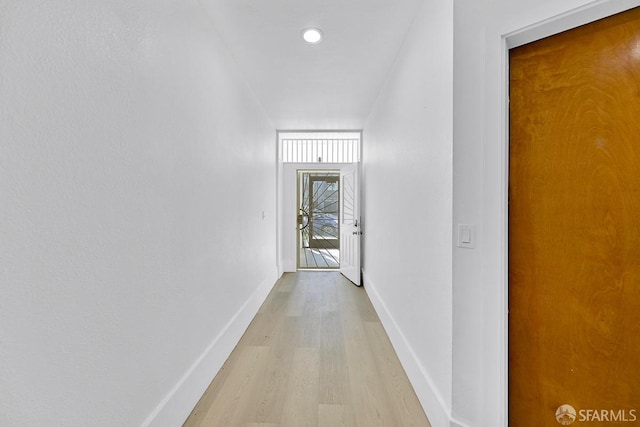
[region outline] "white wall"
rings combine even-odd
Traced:
[[[67,426],[180,425],[224,360],[276,279],[275,230],[275,129],[241,81],[213,27],[206,21],[197,0],[161,0],[90,2],[82,0],[29,1],[3,0],[0,6],[0,426],[63,425]]]
[[[506,426],[507,371],[506,348],[506,300],[507,232],[506,213],[507,169],[506,84],[507,68],[505,40],[512,44],[530,41],[594,20],[639,4],[637,0],[586,1],[582,0],[500,0],[496,1],[456,0],[454,18],[454,126],[454,232],[456,223],[473,223],[477,225],[478,240],[476,250],[454,248],[453,261],[453,416],[465,424],[476,426]]]
[[[637,0],[489,1],[457,0],[452,7],[438,1],[427,1],[418,16],[364,130],[364,255],[365,285],[433,425],[506,426],[507,390],[506,328],[507,204],[506,47],[541,38],[640,4]],[[476,249],[457,248],[457,224],[476,225]]]
[[[451,239],[452,217],[452,176],[453,6],[450,1],[441,0],[424,3],[417,14],[411,30],[363,131],[363,206],[364,284],[428,415],[434,426],[448,425],[451,411],[452,337],[452,258]]]

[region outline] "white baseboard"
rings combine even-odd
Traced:
[[[233,350],[278,279],[276,267],[270,277],[262,281],[259,286],[207,348],[186,372],[178,382],[142,424],[143,427],[173,427],[182,425],[213,379],[212,372],[217,373]]]
[[[378,292],[375,285],[363,271],[364,287],[376,311],[406,373],[426,414],[433,427],[467,427],[451,417],[451,411],[438,391],[428,373],[416,355],[412,347],[397,324]]]

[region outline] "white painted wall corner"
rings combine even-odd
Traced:
[[[412,347],[399,327],[378,293],[375,285],[367,275],[366,270],[363,274],[365,290],[374,307],[389,338],[425,412],[430,422],[433,427],[469,427],[466,425],[453,419],[450,408],[446,405],[445,400],[435,386],[433,381],[415,353]]]
[[[275,266],[269,277],[263,280],[257,288],[201,355],[185,373],[182,377],[142,424],[143,427],[173,427],[182,425],[215,376],[231,353],[279,278],[277,269]]]

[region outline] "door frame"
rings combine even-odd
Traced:
[[[509,373],[508,355],[509,349],[508,335],[509,331],[508,314],[508,303],[509,285],[508,274],[509,262],[508,258],[509,248],[508,198],[509,178],[509,74],[509,53],[510,49],[554,35],[625,11],[640,6],[637,1],[623,0],[602,0],[570,10],[566,12],[501,35],[501,93],[499,158],[490,158],[487,166],[496,165],[500,171],[499,182],[499,206],[500,212],[497,239],[494,243],[498,245],[500,292],[500,323],[501,335],[499,344],[501,377],[499,386],[501,399],[500,409],[501,425],[506,427],[508,423]],[[489,182],[485,174],[485,189],[495,185],[495,181]],[[487,229],[495,228],[494,224],[484,224]],[[488,137],[490,130],[487,134],[487,141],[492,140]]]

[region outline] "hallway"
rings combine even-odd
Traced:
[[[363,288],[355,287],[337,272],[299,272],[286,274],[280,278],[239,343],[187,420],[184,426],[376,426],[380,425],[430,426],[382,326]]]
[[[345,425],[405,425],[416,410],[415,425],[426,425],[418,400],[434,427],[508,426],[509,349],[509,49],[627,10],[640,0],[431,0],[328,0],[323,2],[276,0],[30,1],[0,0],[0,367],[0,426],[159,427],[183,425],[218,372],[216,381],[191,416],[188,425],[212,425],[214,418],[251,425],[312,424]],[[345,282],[335,270],[280,276],[299,268],[296,240],[297,195],[294,177],[298,170],[339,170],[323,147],[285,157],[278,135],[359,133],[360,233],[360,269],[366,292]],[[608,334],[619,317],[607,309],[598,325]],[[640,52],[634,44],[627,55],[629,70],[640,68]],[[302,36],[306,29],[322,30],[322,42],[308,43]],[[637,236],[633,230],[607,228],[609,234]],[[616,185],[601,186],[607,197],[617,197]],[[320,230],[338,218],[321,216]],[[298,167],[294,160],[310,160],[317,163]],[[625,275],[610,283],[627,287]]]

